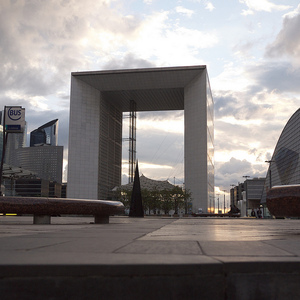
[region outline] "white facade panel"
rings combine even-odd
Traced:
[[[185,158],[185,183],[186,189],[192,193],[192,203],[193,211],[197,211],[200,207],[206,213],[208,209],[208,196],[207,185],[208,181],[207,176],[207,119],[206,96],[206,72],[204,71],[200,75],[195,78],[192,82],[185,87],[184,92],[184,117],[185,129],[184,136]]]
[[[68,182],[67,197],[71,198],[98,199],[98,177],[99,135],[99,118],[100,92],[91,86],[72,76],[71,94],[72,104],[70,108],[70,118],[69,151],[68,176]]]

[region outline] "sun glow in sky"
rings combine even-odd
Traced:
[[[26,110],[28,132],[55,118],[59,119],[59,144],[65,146],[64,166],[67,167],[70,87],[71,72],[109,69],[207,65],[215,107],[215,178],[216,190],[229,190],[231,184],[242,181],[245,174],[254,177],[265,177],[268,165],[264,161],[270,158],[284,125],[300,105],[300,6],[297,0],[202,0],[170,1],[148,0],[62,1],[56,0],[40,1],[2,0],[0,4],[0,62],[1,66],[0,95],[1,105],[22,105]],[[153,179],[165,180],[176,177],[176,183],[184,182],[183,112],[175,111],[151,113],[138,113],[137,124],[137,156],[140,166],[140,172]],[[124,142],[123,161],[127,159],[128,145]],[[128,136],[128,130],[124,124],[124,137]],[[126,180],[126,171],[123,176]]]

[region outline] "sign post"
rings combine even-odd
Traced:
[[[2,189],[2,177],[4,160],[8,133],[21,133],[24,131],[25,127],[25,109],[20,106],[5,106],[4,108],[3,125],[3,143],[2,156],[0,168],[0,196],[4,195],[3,194]]]

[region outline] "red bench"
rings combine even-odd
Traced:
[[[275,186],[270,189],[267,193],[266,203],[270,213],[276,217],[300,217],[300,185],[281,185],[279,186]]]
[[[29,214],[35,215],[34,216],[33,224],[51,224],[51,216],[62,215],[94,215],[95,224],[102,224],[109,223],[109,216],[114,215],[119,215],[124,213],[124,206],[120,201],[97,200],[93,200],[62,198],[29,197],[8,197],[4,196],[0,198],[0,212],[4,213]]]

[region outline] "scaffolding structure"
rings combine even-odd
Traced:
[[[129,119],[129,138],[125,138],[122,140],[127,141],[129,141],[129,151],[128,170],[128,183],[129,183],[133,182],[136,162],[136,111],[137,111],[136,107],[136,103],[134,100],[130,100],[130,106],[129,115],[127,116]]]

